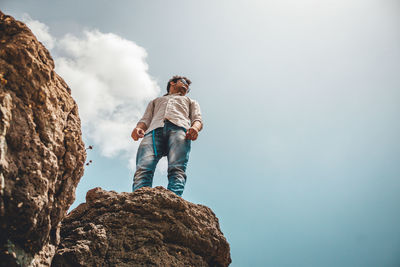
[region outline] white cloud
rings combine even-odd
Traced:
[[[92,141],[100,148],[103,155],[112,157],[122,152],[132,152],[130,135],[132,128],[141,116],[147,102],[158,95],[160,89],[157,84],[148,73],[148,66],[145,60],[147,54],[143,48],[130,41],[113,34],[105,34],[98,31],[86,31],[81,39],[68,34],[57,43],[57,48],[64,56],[56,59],[56,70],[67,82],[72,90],[72,94],[78,104],[85,132]]]
[[[130,135],[133,128],[142,115],[148,101],[156,97],[160,93],[160,89],[155,80],[149,75],[146,61],[147,53],[144,49],[133,42],[111,33],[102,33],[97,30],[85,31],[81,38],[68,34],[58,40],[52,37],[47,26],[40,22],[33,20],[26,14],[23,20],[45,46],[50,49],[54,57],[57,73],[63,77],[72,90],[72,95],[77,102],[82,123],[84,138],[98,149],[102,155],[109,157],[124,156],[128,158],[127,163],[132,170],[135,166],[135,159],[138,142],[133,142]],[[158,166],[158,170],[165,174],[168,165],[164,159]]]

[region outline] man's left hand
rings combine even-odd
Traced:
[[[197,139],[198,135],[198,131],[195,127],[191,127],[191,129],[190,127],[186,133],[186,139],[192,140],[195,141]]]

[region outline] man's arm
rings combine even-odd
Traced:
[[[190,107],[190,114],[191,126],[188,130],[186,134],[186,138],[194,141],[195,140],[197,139],[199,131],[201,131],[203,127],[202,117],[201,114],[200,107],[197,101],[193,100],[191,100]]]
[[[142,118],[137,124],[135,128],[133,130],[131,134],[131,137],[136,141],[140,138],[144,138],[144,134],[151,122],[153,116],[154,110],[154,106],[153,99],[148,105],[144,114]]]

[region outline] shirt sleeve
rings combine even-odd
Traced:
[[[193,100],[192,99],[190,106],[190,116],[191,124],[192,126],[195,121],[199,121],[201,124],[201,128],[199,129],[200,131],[203,127],[203,122],[201,113],[200,106],[197,101]]]
[[[152,100],[148,105],[142,118],[140,119],[138,123],[143,122],[147,127],[147,128],[149,127],[153,117],[154,109],[154,100]]]

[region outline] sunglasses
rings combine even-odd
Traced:
[[[186,80],[182,78],[183,79],[180,79],[181,82],[188,86],[189,86],[189,85]]]
[[[180,81],[187,86],[187,92],[185,93],[189,93],[190,91],[189,85],[187,81],[186,80],[182,78],[182,79],[177,80],[177,82]]]

